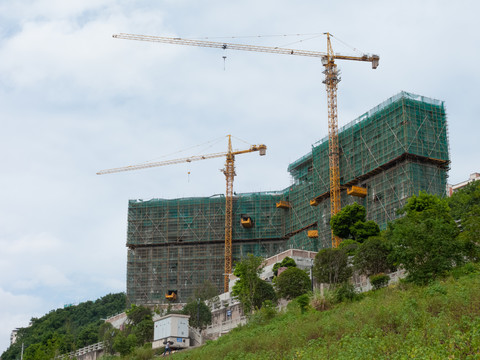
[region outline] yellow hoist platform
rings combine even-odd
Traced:
[[[318,199],[313,199],[311,200],[310,201],[310,206],[316,206],[320,203],[316,200]]]
[[[251,217],[246,216],[242,216],[241,220],[240,222],[242,227],[246,228],[250,228],[253,227],[253,223]]]
[[[307,236],[310,238],[318,238],[318,230],[310,230],[307,232]]]
[[[364,198],[367,194],[367,189],[362,187],[357,186],[353,186],[349,189],[347,189],[347,194],[350,195]]]
[[[168,300],[172,301],[176,300],[177,296],[177,291],[175,290],[168,290],[167,294],[165,294],[165,298]]]
[[[286,209],[291,207],[291,204],[287,201],[279,201],[276,203],[276,207],[279,208],[281,208]]]

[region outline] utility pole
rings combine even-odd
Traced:
[[[200,330],[200,313],[199,315],[200,307],[200,298],[197,298],[197,325]]]

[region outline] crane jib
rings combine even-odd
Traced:
[[[113,35],[114,38],[132,40],[165,43],[191,46],[216,48],[223,49],[270,53],[312,57],[324,57],[329,55],[324,52],[294,49],[284,48],[278,47],[262,46],[243,44],[229,43],[187,39],[176,37],[168,37],[128,34],[121,33]],[[379,56],[375,55],[349,56],[348,55],[334,54],[333,57],[335,59],[346,60],[365,61],[374,63],[375,61],[378,65]]]

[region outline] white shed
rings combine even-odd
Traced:
[[[189,337],[189,317],[191,316],[180,314],[169,314],[154,321],[154,340],[152,344],[152,348],[158,348],[163,347],[166,341],[171,341],[171,348],[184,348],[189,347],[190,340]]]

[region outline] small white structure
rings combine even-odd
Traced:
[[[16,343],[18,331],[21,329],[18,328],[14,328],[16,329],[12,330],[10,337],[10,345],[12,345]]]
[[[168,340],[172,344],[171,347],[175,349],[186,348],[190,347],[189,330],[189,320],[190,316],[181,314],[169,314],[154,321],[154,336],[152,346],[153,349],[163,347]]]
[[[464,187],[470,183],[474,181],[480,181],[480,173],[473,173],[472,175],[471,173],[469,179],[457,184],[453,185],[447,184],[447,196],[451,197],[453,193]]]

